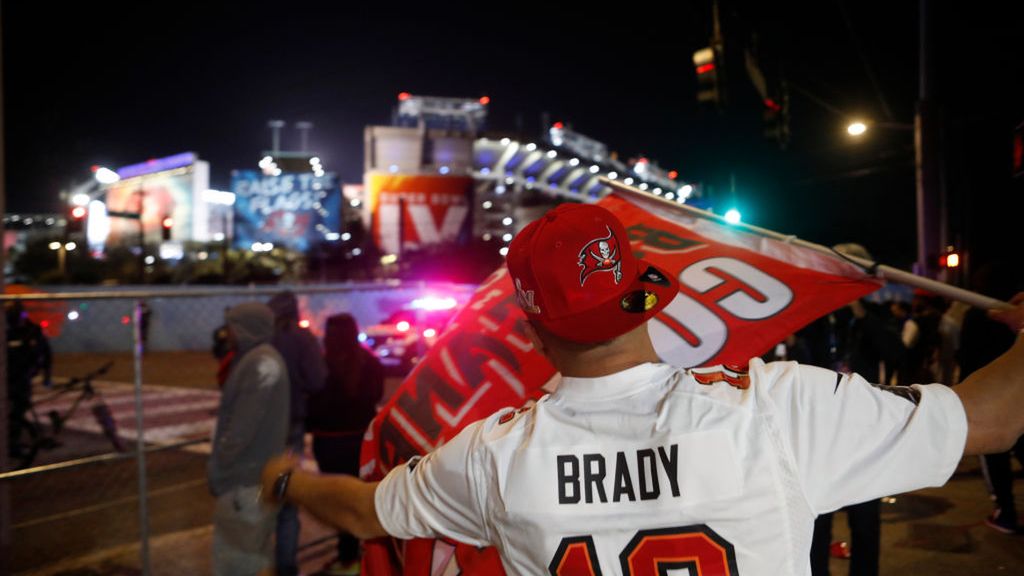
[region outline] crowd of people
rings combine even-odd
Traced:
[[[312,449],[320,472],[358,475],[359,452],[364,431],[372,419],[383,394],[383,369],[379,361],[358,342],[358,324],[349,313],[328,317],[322,345],[308,328],[300,327],[298,301],[292,292],[281,292],[266,303],[246,303],[227,310],[225,325],[215,330],[213,352],[221,363],[217,378],[223,390],[208,473],[210,489],[216,499],[214,515],[214,570],[217,575],[257,574],[271,565],[271,550],[276,575],[298,575],[299,515],[295,506],[267,507],[260,500],[259,476],[266,461],[285,450],[303,454],[307,432],[312,436]],[[350,534],[340,533],[336,558],[323,568],[324,575],[359,574],[359,543]]]
[[[869,381],[897,385],[936,382],[955,385],[1005,352],[1013,345],[1015,335],[1002,324],[989,318],[985,311],[918,290],[909,301],[896,299],[882,303],[859,300],[816,321],[788,338],[765,356],[764,360],[792,360],[845,373],[857,373]],[[811,553],[813,575],[829,575],[829,557],[849,558],[851,576],[877,575],[879,569],[881,508],[879,499],[844,507],[849,526],[850,542],[832,540],[832,513],[820,515],[816,521]],[[1004,534],[1020,534],[1012,488],[1012,455],[1024,466],[1024,440],[1022,436],[1011,451],[981,456],[981,465],[995,509],[984,521],[989,527]],[[972,280],[972,287],[980,293],[1006,301],[1015,293],[1013,271],[997,264],[980,268]]]
[[[312,436],[312,451],[320,472],[358,476],[358,459],[363,433],[375,414],[382,396],[384,373],[379,360],[358,341],[359,328],[351,314],[341,314],[327,318],[322,346],[308,328],[299,327],[299,303],[292,292],[281,292],[265,304],[249,303],[226,310],[226,324],[215,332],[213,353],[221,362],[218,378],[223,394],[209,470],[210,489],[217,498],[215,510],[214,564],[217,574],[257,573],[272,563],[278,575],[298,574],[299,514],[293,503],[271,509],[260,502],[260,472],[269,459],[285,450],[302,455],[306,434]],[[896,385],[926,382],[956,383],[1008,350],[1014,341],[1013,333],[981,311],[918,290],[910,301],[897,300],[881,303],[859,300],[816,321],[790,337],[765,356],[764,360],[792,360],[844,373],[857,373],[868,381]],[[832,541],[833,512],[820,515],[814,524],[810,563],[814,576],[828,575],[830,557],[851,558],[850,575],[879,574],[881,506],[877,498],[843,507],[850,527],[850,544]],[[983,467],[995,508],[985,523],[1006,535],[1019,533],[1012,489],[1011,453],[1024,457],[1024,442],[1018,440],[1012,451],[982,456]],[[337,556],[324,568],[323,574],[359,574],[359,540],[343,531],[338,534]],[[1005,274],[988,267],[975,276],[976,290],[1006,300],[1014,291]]]

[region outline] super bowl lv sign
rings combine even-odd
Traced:
[[[257,171],[239,170],[232,173],[231,191],[237,196],[234,207],[234,243],[237,248],[248,249],[256,242],[267,242],[301,251],[325,240],[326,233],[339,232],[341,196],[336,177],[332,172],[318,178],[313,173],[285,174],[278,176],[266,176]]]
[[[369,209],[372,215],[375,242],[382,252],[396,254],[402,250],[415,249],[425,246],[455,241],[467,220],[473,181],[469,177],[390,174],[366,174],[366,186]]]

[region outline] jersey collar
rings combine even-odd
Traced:
[[[672,369],[669,365],[658,363],[644,363],[610,375],[594,378],[562,377],[553,396],[570,400],[594,401],[622,397],[634,394],[643,388],[659,380],[658,373],[667,369]]]

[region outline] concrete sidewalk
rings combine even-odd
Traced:
[[[1003,535],[985,526],[983,520],[992,509],[976,457],[963,460],[951,481],[945,487],[923,490],[887,499],[883,505],[881,574],[886,575],[925,574],[936,576],[1004,574],[1024,574],[1024,537]],[[212,526],[205,525],[156,537],[150,542],[152,574],[164,576],[187,574],[199,576],[211,574],[210,561]],[[123,576],[140,574],[139,545],[129,544],[62,561],[28,573],[38,575],[83,576],[110,575]],[[334,542],[330,531],[304,515],[302,541],[304,548],[300,555],[304,574],[314,574],[333,557]],[[843,513],[836,514],[834,538],[845,539],[848,532]],[[832,575],[847,575],[849,561],[832,559]],[[1024,500],[1018,495],[1018,507],[1024,512]],[[1017,492],[1024,492],[1024,485]]]

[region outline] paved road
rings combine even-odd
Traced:
[[[136,463],[129,460],[51,473],[11,482],[14,549],[13,568],[18,572],[70,576],[139,574]],[[1024,537],[1002,536],[982,524],[990,506],[976,458],[965,458],[947,486],[894,497],[883,504],[882,575],[925,574],[936,576],[959,574],[1024,574]],[[151,543],[154,575],[209,574],[212,501],[205,486],[206,448],[164,451],[148,456]],[[147,385],[143,393],[147,440],[165,442],[210,433],[219,392],[198,377],[185,388]],[[61,448],[43,454],[44,460],[57,461],[111,450],[86,407],[68,423]],[[119,435],[127,441],[135,440],[133,388],[120,382],[101,382],[98,387],[119,421]],[[330,541],[307,547],[302,554],[309,574],[332,556]],[[302,541],[312,545],[331,534],[309,518],[304,521]],[[835,529],[836,538],[846,537],[845,516],[838,514]],[[833,559],[833,575],[847,574],[848,561]],[[1018,508],[1024,512],[1024,483],[1018,478]],[[53,399],[54,408],[66,407],[69,398]],[[150,359],[168,364],[164,371],[181,358]]]

